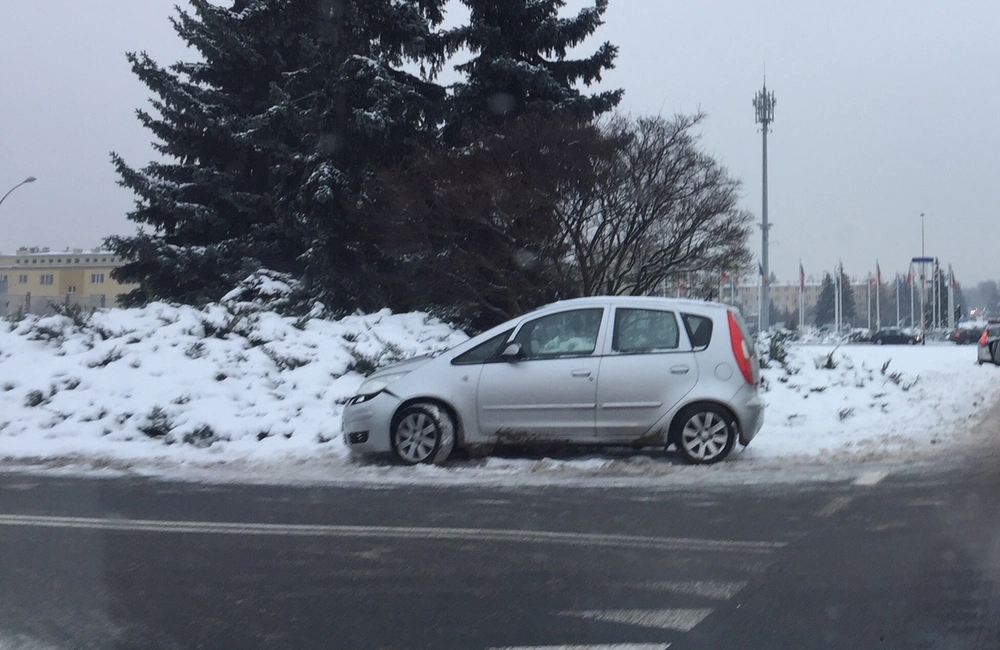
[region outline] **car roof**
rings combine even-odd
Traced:
[[[561,300],[538,308],[534,311],[546,311],[554,308],[577,307],[583,308],[590,307],[603,307],[612,304],[669,307],[677,309],[731,309],[738,311],[735,307],[714,301],[679,298],[648,296],[609,295],[611,296],[592,296]]]

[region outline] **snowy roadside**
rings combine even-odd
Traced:
[[[912,465],[930,461],[943,450],[960,448],[977,439],[976,423],[993,406],[1000,368],[975,366],[975,348],[948,344],[908,347],[806,345],[788,348],[788,358],[765,369],[766,425],[752,444],[716,467],[685,467],[673,452],[616,450],[571,452],[555,457],[492,457],[481,461],[457,460],[446,467],[400,468],[384,462],[351,459],[339,435],[341,404],[359,385],[364,370],[382,362],[437,351],[462,341],[466,336],[425,315],[380,313],[335,320],[281,317],[237,295],[201,310],[158,303],[143,309],[103,311],[88,317],[76,312],[0,325],[0,467],[81,473],[107,472],[219,481],[421,483],[661,482],[671,480],[789,480],[805,471],[818,477],[863,464]]]

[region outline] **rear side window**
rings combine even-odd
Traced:
[[[674,313],[666,311],[621,308],[616,310],[613,340],[613,351],[627,354],[647,353],[657,351],[676,350],[679,345],[679,329]]]
[[[692,347],[697,350],[707,348],[711,340],[713,328],[713,323],[711,319],[703,316],[688,314],[682,314],[685,327],[692,344]]]
[[[493,337],[455,358],[452,362],[453,365],[462,365],[479,364],[494,360],[498,358],[503,345],[510,335],[513,330],[510,330]]]

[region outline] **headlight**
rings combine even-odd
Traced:
[[[392,373],[370,378],[363,382],[357,392],[358,396],[373,396],[383,390],[394,382],[405,376],[409,372],[400,372],[398,373]]]

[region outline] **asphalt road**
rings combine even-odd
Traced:
[[[745,487],[701,485],[655,488],[342,487],[210,486],[136,479],[83,479],[0,474],[0,650],[114,648],[222,648],[469,649],[549,647],[628,650],[744,648],[1000,649],[1000,470],[982,461],[957,469],[923,474],[859,472],[853,479],[820,484]]]

